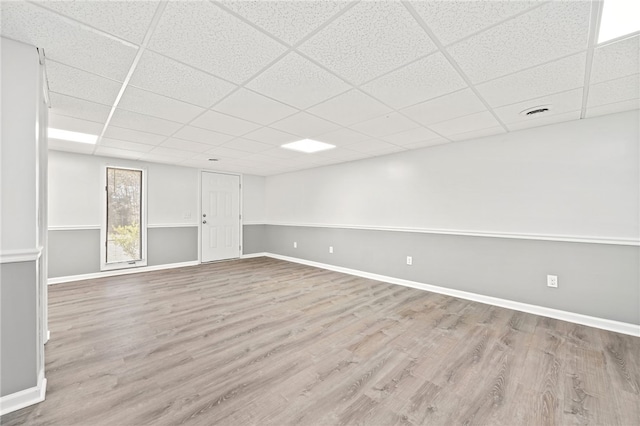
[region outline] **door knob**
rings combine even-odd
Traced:
[[[201,223],[206,224],[207,223],[206,220],[202,220],[204,221]]]

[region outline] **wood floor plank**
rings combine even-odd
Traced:
[[[490,424],[495,425],[636,425],[640,423],[640,339],[547,318],[269,258],[256,258],[55,285],[48,289],[51,339],[46,348],[47,399],[42,403],[2,416],[1,425],[350,425]]]

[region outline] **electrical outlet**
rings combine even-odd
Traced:
[[[329,246],[329,253],[333,253],[333,246]]]
[[[293,247],[296,248],[297,248],[297,242],[293,242]]]
[[[548,287],[557,288],[558,286],[558,277],[554,275],[547,275],[547,285]]]
[[[412,256],[407,256],[406,261],[407,265],[412,265]]]

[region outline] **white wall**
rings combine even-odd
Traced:
[[[266,223],[283,223],[421,228],[460,231],[529,234],[638,240],[640,232],[639,118],[637,111],[623,113],[543,127],[332,166],[273,176],[266,179]]]
[[[37,211],[36,176],[38,117],[38,100],[40,95],[38,54],[36,48],[25,44],[2,38],[1,43],[1,115],[2,119],[0,153],[0,230],[1,234],[0,250],[33,250],[37,244]]]
[[[147,181],[148,225],[180,225],[189,224],[198,225],[199,217],[199,169],[191,168],[69,153],[51,150],[49,157],[49,227],[98,227],[102,219],[102,174],[106,165],[147,169]],[[244,187],[244,216],[251,218],[262,218],[264,210],[264,178],[247,175],[243,177]]]
[[[243,175],[243,219],[244,223],[264,223],[265,219],[265,178],[261,176],[249,175]]]

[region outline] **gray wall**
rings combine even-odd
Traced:
[[[100,229],[87,229],[85,230],[57,230],[48,232],[48,278],[94,273],[100,271]]]
[[[0,378],[0,397],[37,386],[37,282],[37,267],[35,261],[27,262],[8,263],[0,264]]]
[[[198,226],[192,227],[160,228],[149,228],[147,238],[147,253],[149,266],[169,264],[198,260]]]
[[[603,318],[640,325],[640,247],[615,245],[482,237],[387,231],[310,227],[266,225],[264,251],[418,282]],[[553,289],[546,286],[546,274],[559,276],[559,288]],[[413,266],[406,265],[406,256],[413,256]],[[334,246],[334,254],[329,253],[328,246]],[[294,240],[298,245],[297,249],[292,248]]]
[[[254,225],[243,225],[243,235],[242,252],[244,255],[264,252],[266,249],[265,238],[266,240],[266,225],[260,224]]]
[[[49,278],[63,277],[100,272],[100,229],[88,229],[86,230],[50,230],[48,245],[49,250],[48,273]],[[186,227],[148,228],[147,235],[147,265],[152,266],[198,260],[198,226]]]

